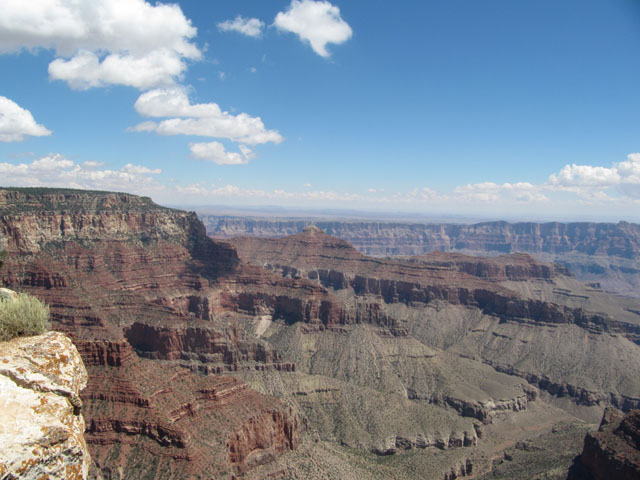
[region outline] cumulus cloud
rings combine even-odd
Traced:
[[[551,175],[548,182],[550,186],[560,190],[571,191],[587,196],[603,199],[606,194],[604,191],[611,188],[624,195],[640,199],[640,153],[632,153],[627,156],[627,160],[621,162],[613,163],[611,167],[594,166],[573,164],[564,166],[559,172]]]
[[[162,169],[151,169],[144,166],[128,164],[119,170],[107,169],[97,169],[101,164],[97,162],[86,162],[79,165],[59,154],[51,154],[27,163],[12,164],[0,162],[0,178],[3,178],[3,183],[16,186],[31,186],[64,187],[90,189],[124,191],[135,193],[151,194],[157,191],[162,191],[163,187],[152,177],[162,173]]]
[[[538,204],[552,202],[557,206],[563,205],[568,209],[576,205],[588,205],[593,208],[606,207],[610,208],[614,204],[626,207],[636,204],[640,199],[640,153],[633,153],[628,155],[625,161],[613,163],[610,167],[574,164],[567,164],[557,172],[550,175],[547,182],[536,184],[528,182],[502,183],[487,182],[458,186],[448,195],[442,197],[459,204],[510,205]]]
[[[36,123],[30,111],[23,108],[11,100],[3,96],[0,96],[0,141],[5,142],[16,142],[23,141],[25,136],[47,136],[52,134],[45,126]]]
[[[173,117],[158,122],[146,121],[130,129],[134,131],[156,132],[162,135],[192,135],[226,139],[250,145],[272,142],[277,144],[283,140],[280,134],[274,130],[267,130],[260,117],[252,117],[245,113],[234,115],[222,110],[216,103],[191,104],[184,89],[176,88],[158,89],[143,93],[135,103],[135,110],[143,116],[152,117]]]
[[[186,60],[196,60],[201,58],[201,51],[190,41],[198,33],[177,4],[151,4],[143,0],[33,0],[28,1],[6,0],[2,2],[2,14],[0,18],[0,53],[17,52],[22,50],[53,49],[59,57],[50,64],[49,73],[52,79],[64,80],[73,88],[83,89],[114,84],[121,84],[143,89],[174,83],[186,70]]]
[[[68,60],[57,59],[50,63],[48,70],[51,78],[66,81],[71,88],[83,90],[94,87],[103,87],[116,84],[128,86],[143,90],[160,85],[167,85],[173,83],[174,79],[181,76],[186,67],[183,61],[177,56],[165,51],[154,51],[143,57],[136,57],[132,55],[111,54],[101,60],[95,53],[83,50]]]
[[[316,53],[325,58],[331,56],[326,47],[328,43],[340,44],[346,42],[352,35],[352,29],[341,17],[339,8],[326,1],[300,0],[292,0],[288,10],[278,13],[273,24],[280,30],[297,34],[301,40],[308,42]]]
[[[189,145],[193,157],[198,159],[211,161],[219,165],[229,165],[246,164],[254,155],[251,149],[243,145],[239,146],[240,152],[228,152],[222,143],[215,142],[199,143],[193,143]]]
[[[620,183],[621,178],[617,171],[617,169],[597,166],[580,165],[572,164],[564,166],[557,174],[552,174],[549,179],[549,182],[554,185],[563,186],[598,187],[608,187]]]
[[[265,23],[256,18],[246,18],[239,15],[234,20],[227,20],[218,24],[219,30],[225,32],[233,31],[252,37],[257,38],[261,36]]]

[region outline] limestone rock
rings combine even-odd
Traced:
[[[87,477],[90,459],[83,435],[85,427],[84,419],[80,413],[81,407],[79,393],[87,384],[87,373],[77,349],[67,337],[57,332],[49,332],[39,336],[14,339],[0,344],[0,478],[5,479],[41,479],[83,479]]]

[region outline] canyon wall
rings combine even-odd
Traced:
[[[303,429],[298,414],[273,397],[262,395],[235,378],[215,375],[220,372],[248,368],[294,368],[277,364],[277,355],[264,344],[246,337],[235,321],[215,322],[213,317],[223,310],[212,291],[227,290],[222,283],[242,266],[233,247],[207,238],[202,222],[192,213],[163,208],[144,198],[125,194],[54,189],[0,189],[0,244],[8,252],[0,277],[4,285],[36,295],[51,307],[51,327],[68,335],[77,346],[89,373],[87,388],[82,392],[88,448],[99,472],[106,478],[187,478],[193,476],[228,478],[269,462],[298,445]]]
[[[604,255],[635,259],[640,258],[640,225],[624,222],[616,224],[604,223],[531,223],[488,222],[469,225],[461,224],[441,224],[358,221],[329,221],[317,219],[278,219],[200,215],[209,235],[221,238],[252,236],[267,238],[284,236],[299,233],[307,226],[314,225],[328,234],[346,240],[364,254],[376,256],[399,255],[421,255],[435,250],[446,251],[467,250],[504,253],[516,252],[557,254],[575,252],[591,255]]]
[[[595,286],[585,287],[562,265],[541,262],[526,254],[474,258],[460,253],[437,252],[402,258],[370,257],[315,227],[282,239],[237,238],[231,243],[210,238],[195,214],[156,206],[151,200],[126,194],[55,189],[0,189],[0,245],[9,252],[0,274],[2,284],[36,295],[51,306],[52,328],[68,335],[75,342],[88,371],[88,386],[81,394],[86,424],[85,439],[98,473],[106,479],[261,478],[423,478],[426,470],[436,479],[482,471],[487,450],[505,444],[491,429],[511,422],[524,428],[504,431],[511,438],[538,424],[549,430],[561,418],[579,419],[544,402],[550,398],[593,413],[609,404],[632,410],[640,401],[637,302],[610,296]]]
[[[560,262],[569,268],[581,280],[599,283],[605,290],[631,296],[640,297],[640,225],[624,222],[614,223],[591,223],[587,222],[565,223],[554,222],[544,223],[523,222],[519,223],[497,222],[487,222],[475,224],[383,222],[354,220],[298,219],[280,219],[264,217],[246,217],[218,216],[204,213],[200,215],[209,235],[221,239],[245,236],[272,238],[300,233],[306,226],[314,225],[331,235],[347,241],[363,254],[374,256],[418,256],[434,251],[453,252],[457,251],[480,255],[494,255],[518,252],[528,253],[543,261]]]
[[[569,476],[570,480],[586,479],[591,480],[606,480],[610,479],[623,480],[631,480],[640,478],[640,410],[634,410],[625,415],[612,409],[607,409],[604,414],[598,430],[587,434],[584,441],[584,448]]]

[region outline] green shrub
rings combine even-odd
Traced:
[[[47,330],[49,317],[49,306],[32,296],[20,293],[16,300],[0,300],[0,341],[6,341],[19,336],[29,336],[38,335]]]

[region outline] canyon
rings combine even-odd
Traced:
[[[289,236],[211,238],[195,213],[161,207],[149,199],[126,194],[58,189],[0,189],[0,245],[8,254],[0,275],[3,285],[35,295],[51,306],[52,328],[67,335],[77,347],[88,372],[88,384],[81,394],[93,478],[402,479],[493,478],[526,468],[529,474],[564,479],[588,432],[596,429],[606,407],[630,413],[640,406],[640,299],[608,293],[602,285],[582,282],[567,263],[546,262],[528,254],[494,249],[491,257],[475,257],[462,252],[397,249],[398,256],[383,258],[389,251],[367,256],[327,228],[305,225]],[[597,250],[608,258],[636,254],[633,242],[623,243],[633,224],[610,232],[610,245]]]
[[[288,218],[217,215],[203,209],[199,215],[211,236],[221,239],[244,236],[271,238],[300,233],[306,226],[314,225],[331,235],[347,241],[363,254],[377,257],[422,255],[433,251],[458,252],[484,256],[521,252],[530,254],[540,261],[561,263],[568,267],[577,278],[585,282],[598,283],[607,291],[640,298],[640,225],[626,222],[612,223],[577,222],[573,223],[550,222],[546,223],[525,222],[513,223],[497,221],[472,224],[378,221],[374,220],[311,218]]]

